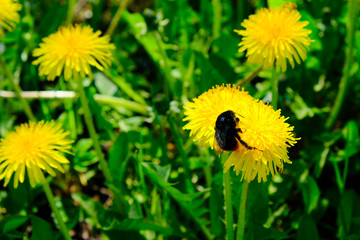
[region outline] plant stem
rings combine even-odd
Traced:
[[[148,107],[145,102],[144,104],[128,100],[123,98],[104,95],[98,94],[94,94],[94,100],[99,104],[105,104],[114,107],[122,107],[134,112],[142,114],[147,116],[149,113]],[[64,99],[65,104],[67,100],[71,100],[77,97],[76,93],[72,91],[56,91],[21,91],[21,97],[25,99]],[[0,90],[0,98],[13,98],[17,95],[12,91]],[[71,105],[68,107],[65,106],[66,110],[73,110]]]
[[[276,109],[277,111],[278,101],[278,89],[279,75],[277,71],[275,65],[272,70],[272,80],[271,78],[272,84],[272,105],[275,111]]]
[[[53,91],[51,90],[48,90],[44,91],[22,91],[20,94],[22,98],[27,99],[72,99],[76,97],[76,96],[75,92],[71,91],[63,91],[57,90]],[[3,98],[12,98],[16,97],[16,93],[15,92],[11,91],[0,90],[0,97]]]
[[[355,27],[357,18],[358,10],[358,5],[357,0],[350,0],[349,3],[348,10],[349,22],[346,39],[347,39],[348,43],[343,71],[343,74],[340,81],[339,86],[339,90],[336,97],[334,105],[328,118],[326,122],[325,127],[327,130],[331,129],[337,118],[344,101],[350,81],[350,70],[353,64],[353,55],[354,45]]]
[[[23,98],[21,94],[22,90],[19,85],[15,82],[13,74],[12,74],[8,68],[6,63],[3,57],[0,57],[1,64],[5,72],[5,73],[10,81],[11,85],[14,90],[17,97],[20,101],[22,105],[24,108],[25,114],[27,115],[28,119],[32,121],[36,121],[36,119],[34,115],[28,102]]]
[[[213,9],[213,13],[214,15],[212,28],[213,36],[213,40],[215,40],[220,36],[221,22],[221,18],[222,10],[221,1],[219,0],[212,0]]]
[[[115,107],[122,107],[132,111],[132,112],[136,112],[146,116],[149,115],[149,112],[146,104],[142,104],[122,98],[109,96],[97,94],[94,94],[94,99],[97,103],[102,104],[106,104]]]
[[[74,10],[75,0],[68,0],[68,7],[66,19],[65,25],[68,26],[72,24],[74,16]]]
[[[249,182],[245,180],[243,180],[242,189],[240,200],[239,212],[238,216],[237,231],[237,235],[236,240],[243,240],[245,235],[245,222],[246,212],[247,198],[248,194]]]
[[[70,240],[72,239],[66,226],[55,203],[54,197],[48,184],[43,174],[41,173],[40,175],[40,179],[45,193],[51,208],[59,225],[61,231],[66,240]]]
[[[108,28],[105,34],[111,36],[112,36],[113,33],[120,19],[121,19],[122,13],[126,7],[127,5],[128,0],[122,0],[119,4],[119,6]]]
[[[204,162],[206,162],[206,166],[203,169],[206,182],[206,186],[209,188],[211,188],[212,182],[212,171],[211,162],[209,158],[210,158],[210,154],[208,149],[204,148],[203,150]]]
[[[109,169],[106,161],[102,152],[101,148],[95,128],[91,113],[89,107],[88,101],[82,84],[82,80],[81,82],[77,73],[74,76],[74,80],[77,82],[80,99],[83,108],[85,121],[86,124],[91,138],[93,142],[95,150],[99,159],[100,164],[106,180],[110,182],[114,181],[113,180]]]
[[[335,162],[333,163],[335,174],[336,180],[339,190],[340,194],[342,195],[344,191],[343,181],[343,177],[342,179],[340,171],[338,164]]]
[[[261,66],[253,72],[251,74],[240,81],[238,85],[237,83],[238,86],[242,86],[248,82],[249,82],[257,76],[262,69],[262,66]]]
[[[231,182],[230,171],[226,171],[228,172],[223,173],[224,194],[225,202],[225,217],[226,221],[227,239],[229,240],[233,240],[234,238],[234,231],[233,227],[234,223],[232,203],[231,190]]]

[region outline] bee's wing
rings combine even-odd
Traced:
[[[217,141],[215,136],[214,135],[213,145],[213,149],[216,155],[220,156],[223,152],[223,150],[219,145]]]

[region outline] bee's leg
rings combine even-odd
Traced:
[[[240,128],[236,128],[236,131],[242,133],[243,133],[241,129]]]

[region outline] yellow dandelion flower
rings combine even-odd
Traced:
[[[212,148],[218,144],[215,138],[215,126],[219,115],[227,111],[233,111],[238,119],[235,127],[242,130],[237,133],[243,143],[236,139],[238,146],[232,152],[230,156],[224,164],[224,171],[227,171],[232,165],[237,174],[242,173],[242,178],[250,182],[258,175],[258,181],[266,181],[270,171],[272,175],[283,170],[283,162],[290,163],[287,148],[294,145],[299,139],[294,136],[292,126],[285,122],[287,119],[280,115],[280,110],[275,111],[271,106],[265,104],[261,101],[254,99],[246,92],[238,87],[230,85],[224,86],[217,86],[190,102],[185,107],[185,116],[184,121],[189,121],[184,127],[184,129],[190,130],[190,136],[194,136],[194,141],[199,140],[202,146],[210,146]]]
[[[239,44],[239,52],[247,50],[248,62],[261,65],[265,68],[272,67],[273,65],[280,66],[284,73],[286,70],[286,58],[289,62],[293,69],[295,67],[294,59],[300,65],[300,57],[302,60],[306,60],[307,49],[312,41],[308,36],[312,31],[304,28],[309,23],[306,21],[299,21],[301,17],[300,13],[291,5],[287,4],[282,8],[268,9],[262,8],[255,14],[244,20],[241,25],[246,29],[242,30],[233,30],[243,37],[242,40]]]
[[[27,170],[31,186],[33,186],[40,181],[42,173],[41,168],[53,176],[57,175],[53,169],[56,169],[63,173],[64,171],[62,165],[70,162],[60,153],[63,152],[69,153],[69,149],[71,149],[72,140],[67,139],[68,132],[61,129],[61,125],[53,121],[47,122],[41,121],[37,123],[33,122],[26,123],[19,126],[15,127],[15,131],[8,133],[5,138],[0,140],[0,180],[5,178],[4,187],[8,184],[14,172],[14,187],[17,188],[19,181],[24,183],[25,173],[25,169]]]
[[[106,35],[101,37],[101,31],[97,31],[94,33],[92,28],[88,26],[84,26],[74,25],[76,26],[64,27],[60,27],[58,31],[43,39],[43,43],[40,43],[40,47],[34,50],[33,55],[34,56],[39,58],[32,63],[39,66],[39,75],[46,75],[48,80],[54,80],[56,76],[60,76],[64,69],[64,76],[65,80],[70,79],[74,74],[80,73],[80,76],[84,78],[87,75],[91,75],[91,66],[94,66],[101,71],[110,66],[112,55],[110,50],[115,49],[114,45],[110,43],[110,37]]]
[[[0,0],[0,26],[2,26],[8,30],[10,31],[14,29],[16,24],[16,23],[20,21],[20,16],[18,13],[22,8],[22,7],[21,3],[20,5],[17,0]]]

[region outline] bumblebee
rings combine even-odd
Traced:
[[[230,110],[224,112],[219,115],[216,121],[215,127],[215,131],[214,150],[217,152],[221,153],[224,151],[233,151],[239,148],[239,143],[241,143],[245,148],[249,150],[254,150],[258,148],[250,146],[245,142],[240,137],[239,133],[243,133],[241,129],[236,127],[238,122],[239,122],[239,118],[236,117],[234,112]]]

